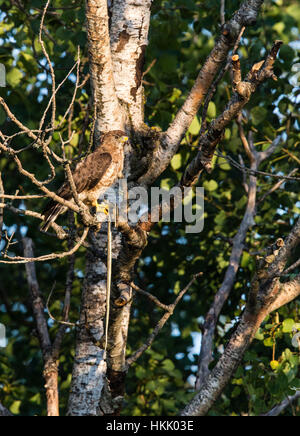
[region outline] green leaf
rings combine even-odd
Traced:
[[[11,413],[16,415],[20,413],[20,411],[21,401],[17,400],[18,401],[14,401],[10,408]]]
[[[226,159],[221,157],[221,158],[218,159],[218,164],[223,171],[229,171],[231,168],[230,164],[228,163]]]
[[[257,106],[251,110],[251,113],[252,121],[255,126],[261,124],[265,119],[268,113],[266,108]]]
[[[264,340],[264,345],[267,347],[273,347],[274,343],[274,341],[272,337],[269,337]]]
[[[196,115],[189,128],[188,132],[193,135],[195,136],[199,134],[200,130],[200,124],[198,119]]]
[[[167,359],[162,362],[162,366],[167,372],[171,372],[175,369],[175,365],[174,364],[170,359]]]
[[[270,365],[272,369],[272,370],[276,370],[278,368],[279,364],[280,363],[276,360],[272,360],[270,363]]]
[[[285,319],[282,324],[283,326],[282,331],[285,333],[290,333],[294,330],[293,329],[295,322],[293,319]]]
[[[227,218],[227,216],[225,212],[225,211],[222,210],[215,218],[214,222],[220,226],[224,226],[223,225]]]
[[[214,102],[210,102],[208,107],[207,112],[208,117],[212,119],[216,117],[217,109],[216,111],[216,106]]]
[[[260,341],[264,340],[264,334],[261,328],[258,328],[260,329],[256,332],[255,337],[256,339]]]
[[[142,367],[140,366],[136,368],[135,374],[138,379],[144,379],[146,377],[147,373],[147,371]]]
[[[152,392],[154,392],[157,387],[157,386],[156,382],[151,380],[151,381],[148,382],[145,387],[147,387],[145,388]]]
[[[18,69],[16,68],[12,68],[7,74],[6,76],[7,82],[11,87],[17,87],[20,83],[23,77],[23,76],[22,72]]]
[[[247,267],[251,261],[251,257],[249,253],[245,252],[244,251],[241,262],[241,267],[243,268],[247,268]]]
[[[210,192],[212,192],[218,189],[218,184],[215,180],[211,180],[209,181],[205,181],[203,185],[206,190]]]
[[[176,154],[173,158],[171,162],[171,167],[175,170],[179,170],[177,169],[181,168],[182,162],[182,158],[181,154]]]

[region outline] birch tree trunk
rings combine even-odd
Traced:
[[[87,0],[86,5],[90,63],[91,83],[97,112],[96,139],[101,133],[112,130],[124,130],[128,133],[142,129],[144,120],[142,76],[145,49],[148,43],[148,36],[151,1],[116,0],[108,12],[106,0]],[[111,308],[107,359],[105,359],[103,347],[104,321],[106,310],[106,265],[103,256],[106,249],[107,234],[103,225],[103,230],[94,240],[95,249],[101,255],[91,254],[87,256],[86,270],[82,296],[80,322],[76,342],[76,351],[69,402],[68,414],[72,416],[93,416],[118,414],[123,401],[125,376],[126,372],[125,357],[131,303],[129,302],[123,307]],[[125,290],[131,299],[130,276],[133,262],[129,258],[135,259],[136,254],[133,246],[128,251],[128,245],[121,235],[115,232],[113,239],[113,260],[117,277],[113,277],[113,281],[118,283],[116,289],[112,289],[112,300],[118,298],[121,290]],[[124,176],[126,180],[130,175],[131,149],[125,150],[125,164]],[[122,275],[128,277],[127,283],[122,283]]]

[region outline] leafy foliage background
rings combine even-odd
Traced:
[[[193,395],[193,375],[196,369],[202,322],[222,281],[229,259],[231,246],[226,240],[233,237],[242,219],[246,204],[246,197],[242,184],[242,174],[223,159],[215,158],[213,174],[203,176],[202,182],[205,189],[205,229],[200,235],[185,234],[185,224],[159,223],[152,232],[150,242],[137,268],[137,284],[156,295],[166,303],[172,302],[176,293],[187,284],[192,274],[202,271],[204,275],[185,297],[151,349],[134,366],[127,376],[127,402],[123,413],[130,415],[175,415]],[[280,132],[285,132],[286,142],[261,170],[287,174],[300,163],[299,86],[300,10],[298,0],[268,0],[255,27],[246,31],[239,49],[243,72],[262,58],[275,39],[282,39],[285,44],[280,51],[275,69],[279,82],[266,81],[247,106],[247,131],[253,130],[257,149],[261,150]],[[146,54],[146,69],[155,58],[156,62],[146,77],[146,117],[149,124],[165,129],[184,100],[219,33],[219,0],[154,0],[153,5],[149,48]],[[299,351],[291,346],[292,335],[300,328],[298,300],[281,309],[264,323],[233,379],[210,413],[214,415],[250,413],[256,415],[265,412],[299,387]],[[25,267],[0,265],[0,320],[7,328],[8,346],[0,351],[0,401],[14,413],[22,415],[46,415],[40,351],[28,298]],[[10,0],[0,1],[0,60],[7,68],[7,88],[0,88],[0,93],[22,122],[32,128],[37,128],[41,114],[47,103],[50,87],[50,76],[43,71],[45,63],[38,40],[41,6],[40,0],[22,0],[23,10],[17,9]],[[75,61],[80,46],[83,75],[88,73],[84,7],[84,1],[52,0],[52,14],[47,15],[45,43],[54,66],[58,82],[62,80]],[[253,252],[261,250],[287,234],[300,211],[298,182],[287,182],[259,206],[254,226],[247,238],[248,251]],[[244,306],[250,281],[255,269],[255,258],[245,251],[237,281],[218,323],[214,354],[217,359],[232,332]],[[141,345],[162,314],[138,295],[134,303],[129,334],[128,354]],[[66,261],[37,264],[41,289],[46,300],[54,281],[57,285],[50,309],[59,319],[67,269]],[[35,240],[36,256],[59,249],[58,242],[42,235],[38,230],[36,220],[5,214],[5,224],[8,232],[15,231],[16,241],[26,234]],[[159,181],[161,186],[170,187],[180,179],[184,166],[193,155],[200,126],[200,117],[195,119],[172,164]],[[60,361],[60,384],[61,410],[65,414],[74,353],[74,330],[65,336]],[[87,84],[77,98],[72,126],[76,133],[67,151],[71,157],[77,155],[79,142],[87,148],[89,131],[82,136],[82,128],[89,100],[90,91]],[[2,154],[0,164],[7,193],[35,191],[18,174],[13,163]],[[80,304],[80,289],[84,273],[85,253],[82,248],[76,258],[76,279],[72,296],[71,320],[77,321]],[[212,119],[223,110],[231,91],[231,81],[228,73],[219,86],[213,102],[209,105],[208,118]],[[221,145],[223,152],[235,158],[243,152],[236,125],[232,122]],[[45,179],[49,171],[40,157],[40,151],[31,149],[26,152],[26,169],[37,172],[40,179]],[[62,115],[67,108],[72,95],[74,80],[72,75],[58,96],[58,107]],[[259,176],[259,195],[266,193],[274,183],[273,179]],[[12,125],[0,108],[0,123],[2,131],[14,133]],[[226,0],[226,17],[229,18],[240,2],[236,0]],[[30,209],[40,210],[44,203],[43,199],[26,203]],[[20,148],[30,143],[25,137],[17,137],[12,145]],[[55,185],[64,177],[61,167]],[[20,253],[21,243],[14,246],[15,253]],[[52,334],[58,327],[50,321]],[[299,406],[293,413],[300,415]],[[70,127],[65,123],[65,132]],[[285,414],[291,414],[291,407]]]

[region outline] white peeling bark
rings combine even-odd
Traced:
[[[105,132],[113,130],[124,130],[125,123],[124,114],[119,104],[115,89],[114,79],[112,69],[112,64],[108,23],[108,15],[107,0],[86,0],[86,7],[87,28],[88,40],[88,45],[90,64],[91,85],[94,99],[97,109],[96,138],[101,132]]]
[[[98,409],[103,388],[105,383],[106,367],[106,363],[104,359],[104,352],[99,345],[99,342],[103,336],[104,332],[104,321],[106,306],[106,267],[90,253],[87,260],[85,280],[83,288],[79,329],[77,335],[75,360],[73,369],[71,389],[69,399],[68,415],[73,416],[97,416],[100,414]]]
[[[145,51],[148,44],[148,37],[150,18],[150,11],[152,0],[114,0],[111,10],[112,14],[110,31],[111,35],[111,42],[112,58],[115,84],[118,97],[124,107],[129,113],[130,122],[135,130],[139,131],[144,122],[144,95],[142,83],[142,79]]]

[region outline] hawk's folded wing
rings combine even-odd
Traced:
[[[90,191],[96,187],[100,183],[102,178],[108,169],[112,161],[112,157],[110,153],[102,153],[97,150],[91,154],[83,161],[78,164],[73,174],[74,183],[78,194]],[[45,219],[43,227],[42,225],[42,230],[47,230],[51,222],[55,220],[64,207],[64,206],[51,200],[46,206],[43,212]],[[72,191],[68,181],[66,181],[57,192],[57,195],[64,199],[69,200],[72,198]]]

